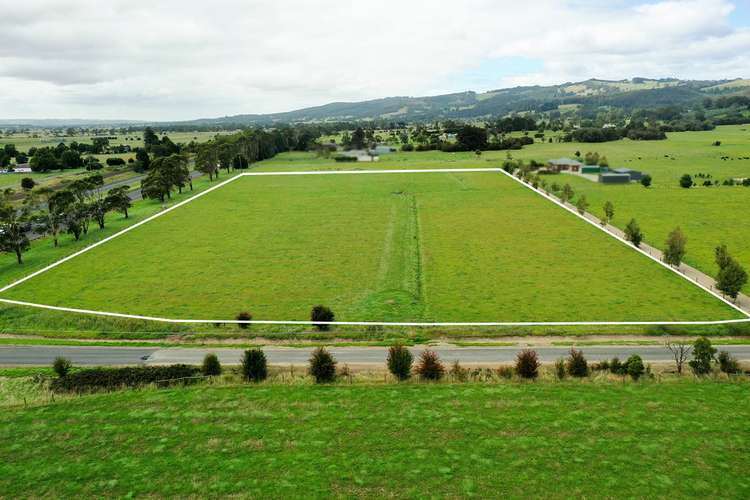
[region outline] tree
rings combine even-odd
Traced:
[[[678,227],[671,232],[669,234],[665,244],[665,250],[663,256],[664,262],[672,266],[679,266],[681,263],[683,258],[686,253],[686,249],[685,249],[687,240],[681,229]]]
[[[411,375],[411,369],[413,361],[413,356],[407,348],[400,344],[396,344],[388,349],[387,362],[388,370],[400,381],[408,379]]]
[[[198,149],[195,158],[195,166],[196,170],[209,175],[209,179],[212,180],[214,175],[216,175],[218,179],[219,162],[216,148],[209,144],[202,144]],[[329,151],[327,147],[323,149]]]
[[[705,337],[700,337],[694,342],[693,349],[693,360],[690,361],[689,364],[694,373],[698,375],[704,375],[710,373],[711,369],[711,364],[717,351],[711,344],[710,340]]]
[[[587,200],[585,195],[581,195],[576,202],[576,207],[579,213],[579,214],[583,215],[585,213],[589,206],[589,202]]]
[[[677,372],[680,376],[682,374],[683,366],[692,351],[692,347],[688,342],[682,341],[672,341],[667,337],[664,344],[666,349],[670,351],[675,361]]]
[[[643,175],[640,182],[643,186],[647,188],[651,186],[652,182],[652,177],[648,174],[644,174],[646,175]]]
[[[715,252],[715,261],[717,265],[720,270],[727,266],[732,259],[725,244],[716,247]]]
[[[29,221],[29,208],[25,206],[19,209],[8,205],[0,207],[0,251],[11,252],[16,254],[18,264],[23,264],[22,253],[29,249],[30,244],[27,234],[31,230],[31,225]]]
[[[350,142],[351,146],[355,149],[363,149],[365,146],[365,135],[363,129],[359,126],[352,134]]]
[[[639,248],[643,239],[643,235],[638,224],[635,219],[631,219],[631,220],[627,225],[625,229],[625,236],[626,240],[632,243],[635,247]]]
[[[645,368],[641,357],[636,354],[632,354],[626,361],[624,365],[626,373],[631,376],[634,380],[638,380],[645,372]]]
[[[566,183],[563,187],[560,197],[560,198],[563,203],[566,203],[573,198],[574,194],[574,192],[572,188],[569,184]]]
[[[325,383],[334,382],[336,375],[336,365],[337,363],[331,354],[323,347],[318,347],[313,352],[309,360],[309,371],[315,380],[316,383]]]
[[[245,350],[241,362],[241,371],[244,379],[253,382],[259,382],[265,380],[268,374],[267,365],[267,360],[264,352],[259,348]]]
[[[143,198],[154,199],[164,202],[166,197],[170,196],[172,184],[167,171],[162,166],[161,161],[165,158],[159,158],[153,162],[152,167],[148,174],[141,182],[141,193]]]
[[[717,279],[716,286],[721,292],[735,300],[742,289],[748,283],[748,275],[744,268],[734,259],[731,259],[719,272]]]
[[[132,205],[130,197],[128,194],[130,187],[128,186],[119,186],[109,190],[104,201],[107,210],[115,210],[123,213],[125,218],[128,219],[128,210]]]
[[[487,133],[486,129],[467,124],[459,129],[456,136],[457,143],[463,151],[474,151],[486,149],[487,145]]]
[[[74,150],[69,149],[62,153],[60,160],[60,168],[65,169],[70,169],[79,168],[83,166],[83,161],[81,157],[79,152]]]
[[[533,350],[525,349],[517,354],[515,365],[515,371],[520,377],[528,379],[536,379],[538,376],[538,369],[541,364],[538,360],[537,352]]]
[[[147,151],[144,149],[138,148],[135,155],[136,161],[135,170],[139,172],[143,172],[149,169],[151,161]]]
[[[606,201],[603,207],[604,216],[601,221],[603,226],[611,222],[614,216],[614,207],[611,201]]]
[[[692,177],[688,174],[684,174],[680,179],[679,183],[681,187],[685,188],[689,188],[693,186],[693,182]]]
[[[75,202],[73,194],[69,191],[63,191],[53,192],[51,189],[47,188],[42,192],[47,194],[48,198],[47,204],[48,208],[47,213],[43,221],[43,225],[48,233],[52,235],[54,246],[58,247],[58,238],[60,233],[65,227],[69,218],[68,212],[70,208]]]
[[[431,380],[435,381],[439,380],[444,376],[445,368],[436,352],[428,350],[426,350],[421,353],[420,358],[415,371],[418,375],[427,380]]]
[[[148,151],[154,146],[159,144],[159,139],[158,137],[151,127],[146,127],[143,134],[144,143],[146,151]]]

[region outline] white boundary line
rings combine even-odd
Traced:
[[[453,168],[447,169],[360,170],[271,172],[259,172],[241,173],[226,180],[99,241],[1,288],[0,294],[28,280],[52,269],[111,240],[139,227],[209,193],[241,177],[250,176],[277,176],[414,173],[500,172],[559,206],[664,267],[745,315],[746,319],[708,321],[650,321],[616,322],[593,321],[585,322],[441,322],[437,323],[421,322],[388,322],[342,321],[326,322],[271,320],[207,320],[166,318],[55,306],[0,298],[0,302],[43,309],[110,317],[182,324],[210,324],[214,323],[235,324],[308,325],[394,326],[574,326],[661,325],[718,325],[750,322],[750,315],[743,310],[704,286],[689,279],[676,270],[590,220],[546,193],[527,184],[501,168]]]

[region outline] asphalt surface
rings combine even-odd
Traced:
[[[91,366],[182,363],[199,365],[206,353],[212,352],[217,354],[223,364],[238,364],[243,350],[237,349],[115,347],[42,346],[0,346],[0,366],[39,366],[50,365],[56,356],[69,358],[73,364]],[[469,347],[463,348],[443,346],[430,348],[438,353],[442,360],[448,363],[458,360],[464,364],[494,364],[512,362],[521,348],[517,347]],[[599,347],[581,347],[587,358],[594,361],[619,357],[622,361],[632,354],[638,354],[647,362],[671,362],[673,356],[662,346],[605,346]],[[356,365],[381,365],[385,363],[387,349],[380,347],[333,347],[328,350],[341,363]],[[271,347],[263,349],[270,364],[301,365],[306,364],[313,348],[294,348]],[[550,362],[567,355],[570,347],[534,347],[542,361]],[[750,360],[750,345],[719,346],[719,350],[726,350],[740,360]],[[425,348],[415,347],[410,349],[416,356]]]

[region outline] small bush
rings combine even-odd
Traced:
[[[426,350],[421,353],[420,358],[415,371],[421,377],[427,380],[431,380],[436,381],[441,379],[444,375],[445,369],[436,352],[428,350]]]
[[[245,311],[241,311],[243,312],[238,313],[236,317],[237,322],[238,321],[251,321],[253,317],[251,313]],[[243,329],[247,329],[250,325],[251,324],[243,323],[239,323],[238,326]]]
[[[566,364],[564,358],[560,358],[556,360],[554,367],[557,380],[563,380],[566,375]]]
[[[36,186],[36,182],[32,178],[28,177],[24,177],[21,181],[21,185],[22,189],[27,190],[27,191],[32,189]]]
[[[517,354],[515,366],[515,371],[520,377],[528,379],[534,379],[538,377],[538,369],[540,365],[536,351],[527,349],[525,349]]]
[[[738,374],[741,372],[738,361],[727,351],[721,351],[718,355],[717,360],[718,358],[719,365],[721,372],[729,374]]]
[[[450,372],[449,372],[453,380],[459,382],[466,382],[469,377],[469,370],[462,367],[457,359],[455,360],[451,367]]]
[[[314,350],[309,360],[309,369],[310,375],[314,377],[316,383],[329,383],[334,381],[336,377],[336,362],[330,353],[323,347],[319,347]]]
[[[312,308],[311,313],[311,322],[332,322],[335,320],[335,316],[331,309],[325,306],[321,305],[317,305]],[[315,326],[322,331],[326,331],[330,329],[330,325],[326,324],[316,324]]]
[[[637,354],[633,354],[628,358],[624,364],[626,373],[631,376],[634,380],[638,380],[645,372],[645,368],[641,357]]]
[[[54,391],[67,392],[87,392],[97,390],[113,390],[125,387],[136,387],[158,382],[163,383],[192,383],[201,372],[198,367],[181,364],[167,366],[142,366],[118,368],[96,368],[80,370],[69,374],[62,378],[55,379],[51,386]]]
[[[127,164],[123,158],[115,157],[111,157],[106,159],[106,164],[109,166],[119,166]]]
[[[254,382],[260,382],[266,379],[268,375],[267,361],[264,353],[261,348],[245,350],[241,363],[241,369],[243,377],[246,380]]]
[[[209,352],[204,358],[201,370],[202,374],[206,376],[219,376],[222,372],[222,368],[218,358],[215,354]]]
[[[589,370],[587,361],[582,351],[571,348],[569,356],[566,363],[567,373],[574,377],[585,377],[589,375]]]
[[[413,361],[413,357],[409,350],[402,345],[398,344],[388,348],[387,365],[389,372],[395,376],[400,381],[408,379],[411,375],[411,370]]]
[[[61,378],[66,377],[70,371],[72,367],[71,362],[67,358],[61,357],[56,357],[53,362],[53,369],[56,374]]]
[[[625,375],[625,371],[624,364],[618,359],[620,358],[616,357],[611,360],[610,365],[610,371],[615,374],[621,375]]]
[[[512,378],[514,374],[514,370],[512,366],[501,366],[497,368],[496,372],[499,377],[507,380],[512,379]]]
[[[607,360],[603,360],[591,366],[591,368],[595,371],[609,371],[610,369],[610,362]]]

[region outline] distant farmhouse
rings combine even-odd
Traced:
[[[548,170],[558,173],[564,171],[579,172],[583,165],[582,163],[576,160],[571,159],[567,158],[562,158],[558,159],[549,160],[547,163]]]
[[[28,163],[23,163],[12,166],[7,169],[0,170],[0,174],[13,173],[32,173],[32,169]]]

